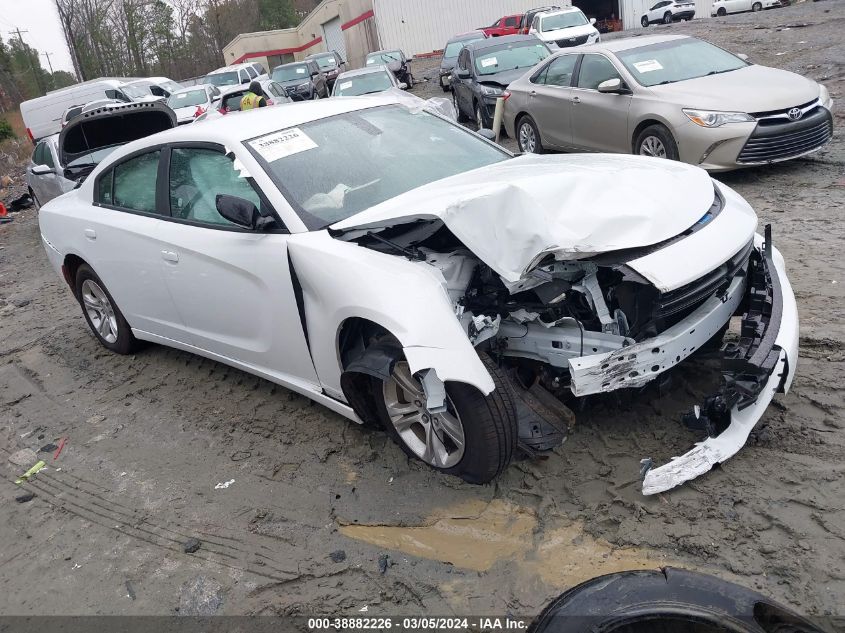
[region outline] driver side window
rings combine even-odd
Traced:
[[[597,90],[598,86],[605,81],[616,78],[621,78],[615,67],[608,59],[603,56],[594,54],[589,54],[584,56],[580,67],[578,81],[578,87],[586,89]]]
[[[170,167],[169,190],[171,213],[173,218],[193,221],[211,225],[233,227],[237,226],[220,215],[216,207],[216,198],[218,194],[227,194],[248,200],[261,210],[261,200],[254,188],[234,167],[233,159],[215,150],[202,148],[175,148],[171,150]]]

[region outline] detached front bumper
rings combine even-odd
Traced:
[[[719,432],[699,443],[685,454],[660,467],[648,470],[643,481],[643,494],[649,495],[665,491],[705,473],[734,455],[743,447],[751,431],[763,415],[776,392],[786,392],[791,386],[797,365],[799,330],[797,307],[781,254],[772,245],[770,227],[766,226],[766,240],[757,234],[755,240],[755,252],[748,275],[747,310],[743,317],[740,341],[736,344],[729,343],[723,347],[722,386],[719,393],[707,399],[701,408],[696,407],[694,417],[712,432]]]

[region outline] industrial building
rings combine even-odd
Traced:
[[[260,62],[270,69],[279,64],[301,59],[310,54],[332,50],[337,51],[347,62],[349,69],[362,66],[367,53],[381,49],[401,49],[409,56],[420,56],[439,51],[452,35],[489,25],[502,16],[523,13],[531,8],[550,4],[579,6],[587,16],[596,18],[600,26],[611,30],[640,28],[640,18],[656,0],[348,0],[323,0],[296,28],[240,34],[223,48],[224,57],[229,64],[250,61]],[[696,0],[696,16],[709,18],[712,0]]]

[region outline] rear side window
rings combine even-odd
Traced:
[[[149,213],[156,213],[156,188],[160,151],[156,150],[136,157],[126,161],[114,167],[113,182],[113,204],[119,207]]]

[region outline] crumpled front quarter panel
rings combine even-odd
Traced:
[[[377,323],[393,334],[403,347],[412,372],[433,367],[441,380],[466,382],[488,395],[494,388],[494,384],[458,321],[438,270],[401,257],[373,251],[356,244],[333,239],[325,230],[291,235],[288,247],[293,269],[302,288],[304,311],[311,354],[322,386],[331,396],[342,397],[340,383],[341,367],[338,349],[338,338],[341,326],[346,319],[358,317]]]

